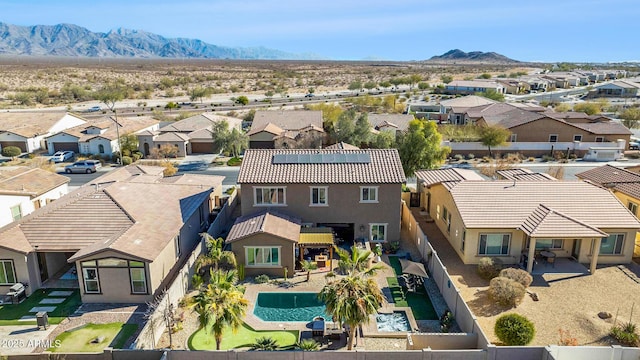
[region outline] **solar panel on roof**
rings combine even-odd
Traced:
[[[276,154],[272,156],[272,164],[343,164],[356,163],[367,164],[371,162],[371,158],[369,153],[324,153],[326,154],[318,153],[314,154]]]

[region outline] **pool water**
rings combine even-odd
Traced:
[[[253,314],[264,321],[303,322],[311,322],[316,316],[321,316],[327,319],[331,319],[326,313],[326,308],[324,303],[318,299],[317,293],[305,292],[259,292],[257,298]]]
[[[390,314],[380,314],[376,315],[377,328],[379,332],[403,332],[410,331],[411,327],[407,316],[404,311],[397,311]]]

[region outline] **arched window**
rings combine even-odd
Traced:
[[[99,148],[99,153],[103,154],[105,152],[104,147],[104,145],[103,144],[99,144],[98,150]]]

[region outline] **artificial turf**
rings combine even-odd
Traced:
[[[119,322],[104,324],[95,324],[91,323],[75,330],[64,332],[57,337],[49,351],[70,353],[77,352],[102,352],[107,346],[118,349],[123,348],[129,338],[135,333],[138,328],[138,324],[124,324]],[[103,337],[102,341],[94,343],[91,341],[99,337]]]
[[[73,290],[73,294],[67,297],[63,303],[59,304],[38,304],[43,299],[50,293],[57,290],[67,291],[71,289],[38,289],[20,304],[8,304],[0,305],[0,326],[15,325],[31,325],[36,324],[36,320],[24,321],[18,321],[21,317],[29,315],[36,315],[28,311],[32,308],[40,306],[56,306],[55,310],[48,313],[48,319],[50,324],[58,324],[63,320],[74,312],[81,304],[81,297],[78,289]]]
[[[287,348],[296,344],[298,340],[299,332],[295,330],[269,331],[256,331],[244,323],[235,334],[229,326],[223,330],[223,339],[221,345],[221,350],[249,347],[253,345],[258,337],[270,337],[277,341],[280,348]],[[187,342],[191,350],[216,350],[216,345],[212,330],[207,331],[200,329],[192,334]]]
[[[400,286],[396,277],[389,277],[387,280],[395,305],[402,307],[411,307],[415,320],[439,320],[438,316],[425,289],[421,287],[415,292],[409,292]],[[402,275],[402,268],[399,260],[397,256],[389,256],[389,262],[397,276]]]

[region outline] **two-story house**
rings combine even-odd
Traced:
[[[252,266],[283,267],[283,260],[280,251],[297,238],[284,228],[293,231],[302,227],[331,228],[338,238],[347,241],[359,239],[374,242],[396,241],[400,239],[401,205],[401,187],[406,180],[397,150],[393,149],[349,150],[315,150],[255,149],[246,151],[237,181],[241,186],[241,207],[243,216],[233,227],[265,221],[265,214],[270,213],[266,220],[281,222],[285,219],[293,224],[281,227],[284,234],[279,235],[284,245],[277,241],[269,245],[269,256],[245,251],[247,247],[255,248],[265,243],[262,239],[252,244],[244,242],[239,246],[232,242],[232,248],[240,264],[244,264],[249,271]],[[255,257],[259,255],[266,263],[255,263]],[[239,231],[231,229],[230,236]],[[292,259],[286,259],[288,264]]]

